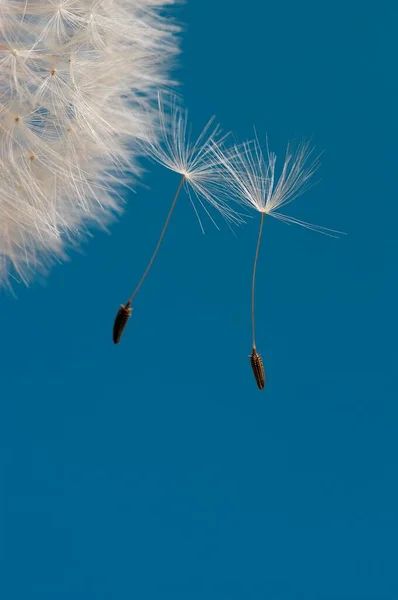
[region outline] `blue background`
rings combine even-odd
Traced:
[[[225,0],[194,0],[174,12],[185,25],[179,78],[196,132],[214,112],[225,130],[233,130],[241,140],[252,136],[252,124],[280,155],[291,137],[311,136],[318,149],[325,149],[319,184],[287,208],[296,217],[349,233],[338,241],[270,219],[266,219],[257,290],[257,336],[268,379],[265,392],[257,391],[250,369],[250,278],[258,225],[257,217],[233,234],[219,218],[220,232],[204,217],[206,236],[202,235],[186,196],[179,202],[155,265],[135,302],[135,310],[120,347],[111,343],[112,321],[119,304],[126,301],[149,259],[178,182],[178,176],[151,164],[143,187],[129,201],[124,218],[112,227],[112,236],[100,233],[66,264],[55,268],[45,283],[17,289],[18,299],[1,295],[2,334],[0,437],[0,591],[5,600],[151,599],[394,600],[398,599],[397,376],[397,136],[396,9],[389,3],[295,1],[233,4]]]

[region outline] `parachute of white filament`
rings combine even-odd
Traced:
[[[218,146],[213,145],[213,151],[223,168],[225,176],[234,192],[234,199],[247,207],[271,216],[286,223],[296,224],[308,229],[334,237],[341,232],[306,222],[279,212],[278,209],[287,205],[314,185],[312,179],[320,165],[318,157],[313,157],[314,150],[308,142],[302,142],[293,147],[290,143],[287,147],[285,159],[278,179],[276,172],[277,159],[276,154],[270,151],[267,144],[267,153],[265,157],[257,138],[251,142],[246,142],[239,146],[234,146],[224,153]]]
[[[195,205],[195,200],[197,200],[212,222],[217,226],[208,210],[207,206],[220,213],[227,222],[239,224],[244,222],[242,218],[230,204],[230,198],[232,187],[223,175],[222,163],[214,149],[217,149],[223,157],[225,141],[229,134],[222,135],[219,125],[215,123],[214,116],[210,119],[197,137],[193,137],[188,117],[188,110],[182,107],[177,97],[173,95],[158,93],[158,113],[154,133],[143,140],[142,147],[146,156],[166,168],[181,175],[184,179],[184,186],[203,231],[202,223]]]
[[[1,0],[0,5],[0,283],[4,284],[13,276],[28,282],[33,273],[56,257],[62,258],[69,243],[76,243],[92,225],[105,226],[121,207],[120,189],[134,176],[140,175],[136,160],[141,151],[140,142],[152,134],[158,88],[169,85],[168,70],[177,49],[176,33],[178,29],[164,13],[164,6],[173,3],[169,0]]]

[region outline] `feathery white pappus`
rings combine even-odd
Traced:
[[[267,143],[267,154],[265,158],[257,138],[251,142],[245,142],[239,146],[234,146],[224,153],[219,147],[214,146],[213,151],[223,166],[225,175],[234,190],[234,199],[247,207],[282,220],[299,224],[309,228],[334,233],[330,230],[307,223],[276,212],[277,209],[291,202],[314,184],[310,181],[320,164],[318,158],[311,160],[313,149],[307,142],[299,143],[294,151],[288,144],[284,163],[278,180],[275,174],[277,158],[275,154],[269,151]]]
[[[224,177],[222,168],[225,149],[225,141],[229,134],[221,134],[220,126],[215,123],[215,117],[211,117],[198,136],[193,138],[187,109],[183,108],[176,96],[158,93],[158,102],[157,130],[142,143],[143,152],[149,159],[182,176],[183,180],[183,186],[188,195],[203,232],[201,220],[195,204],[196,199],[214,224],[215,223],[208,209],[209,207],[220,213],[227,222],[238,224],[243,224],[243,220],[236,210],[230,204],[231,193],[234,189],[231,181]]]
[[[17,276],[27,282],[36,270],[54,258],[63,256],[64,249],[79,238],[92,225],[105,226],[121,206],[120,189],[133,176],[140,175],[135,160],[141,150],[137,142],[153,134],[154,103],[158,89],[169,84],[168,69],[177,50],[176,34],[178,29],[164,13],[164,7],[173,2],[158,0],[2,0],[0,4],[0,285]]]

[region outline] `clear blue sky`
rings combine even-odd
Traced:
[[[397,450],[398,416],[397,337],[398,191],[396,25],[398,14],[392,3],[294,1],[234,4],[224,0],[193,0],[176,11],[186,25],[179,78],[197,132],[212,113],[242,139],[251,136],[253,124],[279,154],[292,136],[311,136],[317,147],[325,150],[319,185],[289,207],[293,216],[349,233],[338,241],[268,219],[265,226],[258,281],[258,344],[269,380],[265,392],[257,391],[250,369],[250,277],[258,224],[255,218],[233,235],[220,220],[220,233],[207,220],[203,237],[187,198],[181,198],[154,268],[136,300],[134,312],[120,347],[111,343],[112,320],[120,303],[127,300],[151,253],[178,182],[178,176],[152,165],[144,182],[149,186],[130,198],[124,218],[112,228],[111,235],[100,233],[69,263],[55,268],[45,283],[17,289],[18,299],[1,296],[0,525],[0,593],[4,600],[397,600],[398,522]]]

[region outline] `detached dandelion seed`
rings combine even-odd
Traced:
[[[191,133],[188,127],[188,112],[180,107],[174,96],[170,97],[166,109],[162,95],[158,94],[158,129],[142,143],[142,147],[149,158],[181,176],[180,181],[155,249],[143,274],[126,305],[130,306],[148,274],[158,252],[182,189],[186,191],[203,230],[199,215],[194,203],[194,196],[214,223],[206,207],[205,202],[218,211],[227,221],[241,223],[243,219],[227,204],[227,183],[222,174],[219,160],[214,152],[214,148],[221,149],[223,143],[226,136],[221,137],[218,125],[213,126],[214,117],[209,121],[194,143],[191,139]],[[119,311],[116,315],[114,329],[119,316]],[[118,338],[119,343],[126,320]]]
[[[236,200],[247,207],[257,210],[261,216],[253,269],[251,292],[252,350],[250,360],[254,376],[259,389],[263,389],[265,385],[265,375],[262,359],[256,348],[255,321],[255,289],[257,265],[263,230],[265,215],[269,215],[287,223],[293,223],[312,230],[334,237],[339,232],[305,222],[278,212],[276,210],[289,203],[302,194],[312,186],[311,179],[319,166],[319,158],[311,158],[314,152],[309,143],[299,143],[295,151],[288,146],[282,171],[278,181],[275,176],[276,155],[269,151],[267,143],[267,160],[265,159],[257,138],[252,142],[247,142],[238,147],[236,146],[225,152],[214,146],[214,152],[223,166],[225,175],[234,191]]]

